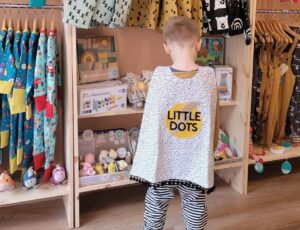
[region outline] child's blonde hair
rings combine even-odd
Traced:
[[[198,30],[198,26],[196,21],[184,16],[174,16],[169,19],[164,28],[163,33],[164,40],[165,42],[169,41],[184,42],[196,41],[200,38],[200,34]]]

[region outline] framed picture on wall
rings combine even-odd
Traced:
[[[225,51],[225,38],[221,36],[203,36],[202,39],[202,45],[196,60],[199,65],[205,65],[203,66],[212,65],[224,65]]]
[[[117,62],[115,43],[113,36],[96,36],[92,37],[78,37],[77,40],[78,67],[79,75],[79,83],[83,84],[88,83],[110,80],[119,78],[119,74]]]

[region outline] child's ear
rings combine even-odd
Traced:
[[[202,39],[200,38],[197,42],[196,46],[197,52],[199,52],[201,48],[202,43]]]
[[[166,54],[170,55],[170,49],[167,44],[168,43],[165,43],[163,44]]]

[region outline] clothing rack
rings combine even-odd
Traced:
[[[264,9],[260,9],[255,12],[260,13],[265,13],[269,14],[267,13],[274,14],[272,13],[287,14],[300,14],[300,10],[278,10]]]
[[[44,7],[40,8],[33,8],[29,6],[31,5],[27,4],[14,4],[0,3],[0,10],[1,8],[6,9],[22,9],[20,8],[29,9],[52,9],[50,10],[56,9],[63,10],[63,6],[62,4],[60,5],[45,5]]]

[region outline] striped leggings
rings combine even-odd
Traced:
[[[207,213],[206,200],[206,192],[197,190],[195,188],[191,188],[184,185],[165,185],[163,186],[154,188],[149,186],[145,199],[144,227],[144,230],[162,230],[164,226],[166,218],[167,207],[170,199],[173,199],[175,196],[174,192],[177,188],[180,194],[182,202],[182,206],[183,216],[186,227],[187,230],[203,230],[206,226],[208,217]]]

